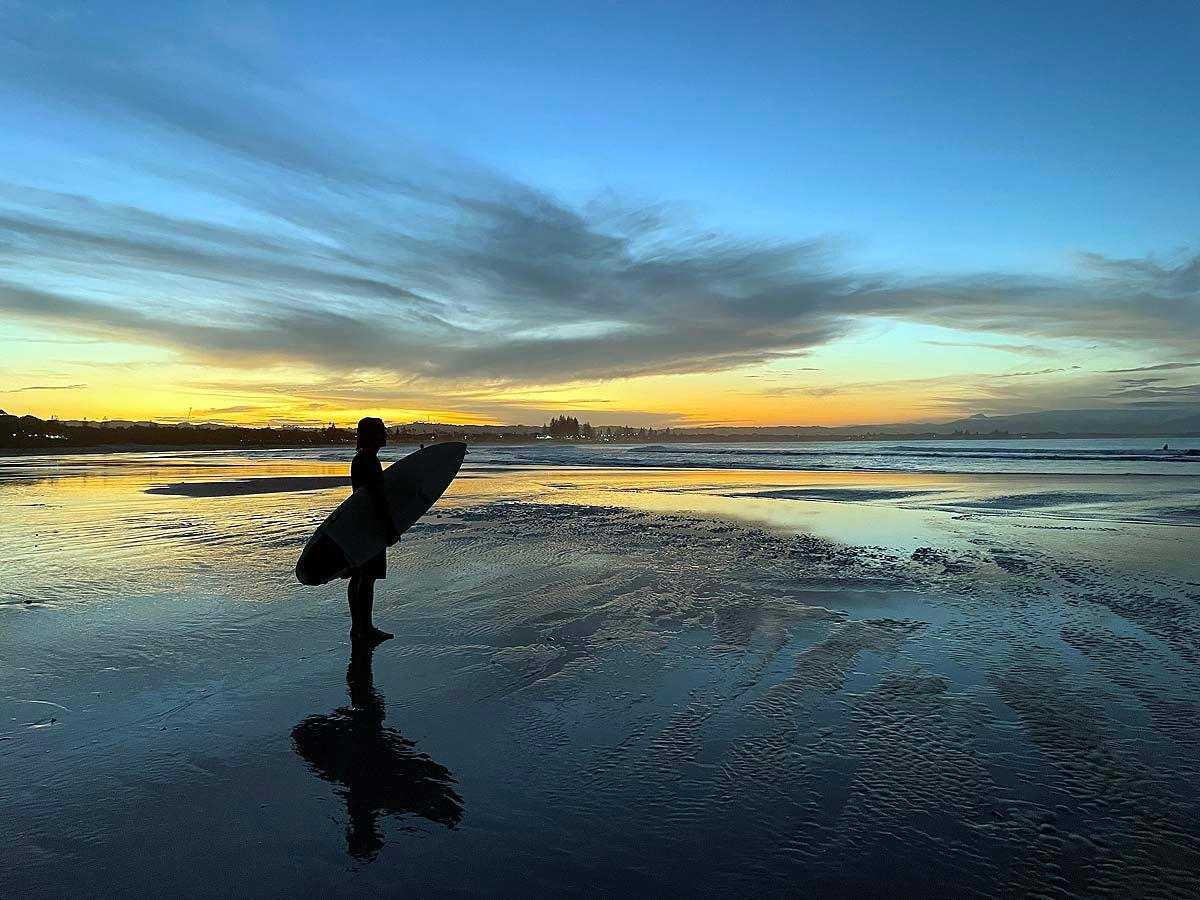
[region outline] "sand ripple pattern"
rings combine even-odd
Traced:
[[[1196,762],[1198,606],[1188,583],[1146,578],[1060,560],[1034,546],[977,542],[974,551],[927,547],[909,556],[691,519],[596,507],[504,503],[465,510],[439,539],[439,555],[474,560],[477,593],[466,592],[459,622],[480,644],[498,646],[481,693],[514,704],[515,730],[561,752],[538,762],[551,767],[549,795],[619,858],[638,858],[650,843],[665,881],[708,871],[713,896],[732,891],[788,897],[797,885],[839,896],[875,896],[881,882],[896,896],[1200,897],[1200,766]],[[496,613],[485,597],[527,586],[521,602]],[[497,529],[534,537],[505,548]]]

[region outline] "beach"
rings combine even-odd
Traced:
[[[343,582],[304,588],[292,572],[307,536],[348,492],[348,451],[157,452],[0,459],[0,799],[9,819],[0,839],[10,897],[552,896],[757,897],[1200,897],[1200,462],[1154,455],[1155,442],[1063,442],[984,453],[985,447],[765,447],[472,447],[462,473],[436,507],[389,552],[388,578],[377,586],[375,621],[397,636],[369,653],[351,653]]]

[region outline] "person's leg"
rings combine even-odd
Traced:
[[[369,576],[363,576],[360,581],[358,604],[360,612],[358,623],[355,627],[359,635],[379,642],[393,637],[391,633],[383,631],[374,626],[372,617],[375,579]]]
[[[379,641],[391,638],[392,634],[373,627],[372,615],[375,578],[359,574],[351,577],[348,589],[348,602],[352,619],[351,638],[365,638]]]
[[[371,633],[374,629],[372,615],[373,608],[375,577],[365,576],[361,579],[359,596],[360,610],[360,622],[361,630],[364,634]]]
[[[351,575],[348,585],[347,596],[352,625],[351,631],[352,635],[364,633],[365,627],[363,623],[361,594],[363,579],[361,575]],[[367,621],[369,623],[369,616]]]

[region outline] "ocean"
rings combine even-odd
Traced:
[[[1200,438],[1153,438],[877,441],[623,444],[547,442],[531,445],[481,445],[473,459],[479,463],[538,465],[646,466],[657,467],[872,471],[981,474],[1176,475],[1200,476]]]

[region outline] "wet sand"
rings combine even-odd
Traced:
[[[219,461],[169,456],[23,467],[0,484],[0,792],[9,826],[0,831],[0,853],[17,896],[487,896],[1199,897],[1200,861],[1200,571],[1193,528],[1166,524],[1140,488],[1117,498],[1104,479],[977,478],[902,474],[472,468],[390,555],[389,579],[379,584],[376,619],[398,638],[352,658],[342,584],[305,589],[290,574],[303,539],[343,495],[344,463]]]

